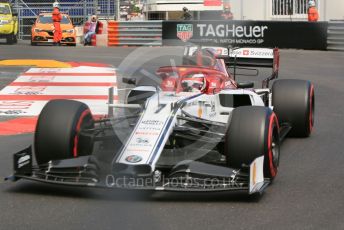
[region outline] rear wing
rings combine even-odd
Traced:
[[[202,56],[207,53],[217,59],[222,59],[228,69],[233,67],[234,71],[234,80],[236,77],[236,70],[242,68],[240,69],[251,68],[271,68],[272,72],[271,76],[270,76],[263,81],[262,86],[264,88],[268,88],[271,80],[278,78],[280,56],[278,48],[271,49],[269,48],[230,48],[206,46],[188,46],[184,48],[184,57],[186,61],[190,57],[198,57]]]
[[[237,49],[230,49],[227,55],[218,55],[217,58],[219,59],[223,59],[228,66],[232,66],[253,67],[267,68],[271,68],[275,71],[279,71],[279,51],[277,48],[273,49],[261,48],[241,48]]]
[[[210,51],[214,54],[217,59],[223,59],[228,66],[232,66],[253,67],[272,68],[277,72],[279,68],[279,52],[278,48],[271,49],[267,48],[230,48],[207,46],[187,46],[184,50],[184,56],[189,57],[195,55],[197,51],[206,50]]]
[[[262,82],[262,88],[269,88],[269,82],[274,79],[278,79],[279,66],[280,56],[278,48],[271,49],[267,48],[238,48],[236,49],[229,49],[228,55],[217,55],[216,58],[219,59],[223,59],[228,69],[229,68],[234,68],[234,79],[236,74],[236,69],[241,67],[254,68],[272,68],[272,74]]]

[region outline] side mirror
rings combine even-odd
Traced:
[[[12,15],[12,16],[17,17],[18,15],[18,13],[17,12],[13,12]]]
[[[134,78],[122,78],[122,82],[126,84],[132,85],[136,85],[136,79]]]
[[[241,82],[239,83],[238,81],[237,86],[237,87],[241,89],[252,88],[254,87],[254,82]]]

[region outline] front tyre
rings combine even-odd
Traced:
[[[34,139],[34,145],[36,160],[38,165],[46,163],[52,160],[58,160],[62,159],[75,158],[79,156],[89,155],[92,153],[93,145],[92,143],[86,143],[80,140],[79,132],[83,129],[89,129],[94,128],[94,122],[88,106],[81,102],[69,100],[52,100],[46,104],[39,116]]]
[[[279,129],[277,118],[275,114],[270,109],[265,107],[245,106],[234,109],[230,123],[229,129],[227,130],[225,142],[225,153],[228,166],[232,168],[239,169],[244,165],[249,165],[257,158],[263,155],[264,157],[264,177],[273,180],[276,176],[279,163],[280,150]]]

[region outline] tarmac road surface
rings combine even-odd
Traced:
[[[0,229],[167,229],[309,229],[344,229],[344,152],[343,148],[344,126],[344,53],[334,52],[287,50],[281,50],[280,78],[293,78],[310,80],[315,84],[316,100],[316,120],[314,133],[307,139],[287,139],[283,145],[279,173],[273,184],[259,200],[249,199],[241,194],[224,193],[202,194],[168,193],[137,192],[61,187],[25,181],[20,181],[16,183],[0,182]],[[0,59],[30,58],[51,59],[63,61],[87,61],[107,63],[120,67],[119,72],[124,75],[132,70],[132,76],[139,74],[150,75],[159,65],[169,65],[173,56],[180,54],[181,49],[171,48],[143,48],[138,51],[132,48],[36,47],[31,47],[24,44],[15,46],[0,45]],[[31,143],[33,135],[27,135],[0,137],[0,178],[12,173],[12,154]],[[16,74],[5,74],[4,72],[14,73],[19,70],[6,70],[0,66],[1,89],[13,79]],[[140,63],[134,58],[144,59],[147,63]],[[121,64],[122,59],[129,56],[125,64]],[[174,62],[179,63],[181,59],[175,58]],[[130,56],[131,51],[137,52]],[[149,58],[154,55],[158,57]]]

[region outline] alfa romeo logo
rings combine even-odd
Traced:
[[[187,42],[188,40],[192,38],[193,34],[193,25],[191,24],[177,24],[177,37],[183,41],[183,42]]]
[[[142,161],[142,157],[141,157],[137,155],[133,155],[126,157],[125,161],[126,160],[128,162],[133,163],[137,163],[141,161]]]

